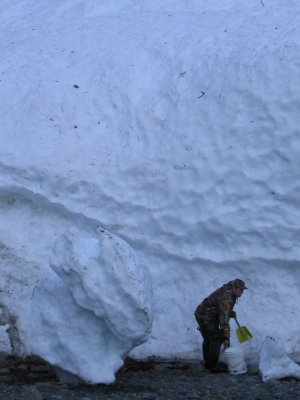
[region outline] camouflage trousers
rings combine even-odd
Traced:
[[[199,326],[198,330],[199,330],[203,338],[202,348],[203,352],[203,356],[205,368],[209,369],[213,369],[217,364],[219,359],[220,349],[224,340],[223,338],[223,334],[221,330],[217,321],[209,321],[202,318],[198,315],[194,315],[197,321]]]

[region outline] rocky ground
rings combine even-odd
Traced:
[[[149,400],[242,400],[269,400],[273,399],[300,400],[300,381],[295,379],[286,379],[267,383],[263,383],[259,375],[255,373],[240,375],[231,375],[223,373],[212,374],[204,370],[200,363],[188,362],[139,362],[131,360],[127,360],[124,366],[119,372],[115,383],[110,385],[95,385],[97,386],[61,384],[52,369],[39,359],[31,358],[24,360],[9,358],[0,362],[0,400],[136,400],[140,399]]]

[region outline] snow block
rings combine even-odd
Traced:
[[[92,384],[114,382],[115,373],[123,364],[123,360],[134,347],[146,341],[151,330],[152,314],[152,298],[150,277],[138,260],[131,248],[122,240],[104,231],[99,238],[78,238],[71,235],[59,238],[51,258],[51,266],[56,272],[52,271],[35,285],[27,286],[10,297],[7,307],[15,317],[15,327],[18,332],[16,348],[22,348],[22,355],[38,355],[62,372],[58,376],[71,376]]]
[[[290,377],[300,379],[300,366],[295,363],[286,353],[283,348],[273,337],[267,336],[264,341],[260,353],[259,368],[263,382],[279,379]]]

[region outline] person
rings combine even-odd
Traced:
[[[216,290],[206,298],[197,307],[194,314],[199,327],[197,328],[200,332],[203,338],[202,349],[203,351],[204,367],[212,372],[226,372],[227,368],[227,365],[223,363],[219,363],[219,355],[222,344],[225,350],[230,346],[230,327],[229,322],[230,318],[235,318],[236,314],[233,309],[237,299],[242,295],[244,290],[247,289],[243,280],[239,279],[235,279],[225,284]]]

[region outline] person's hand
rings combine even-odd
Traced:
[[[223,341],[223,344],[224,350],[228,349],[230,346],[230,340],[231,339],[227,338]]]
[[[231,311],[230,318],[236,318],[236,312],[235,311]]]

